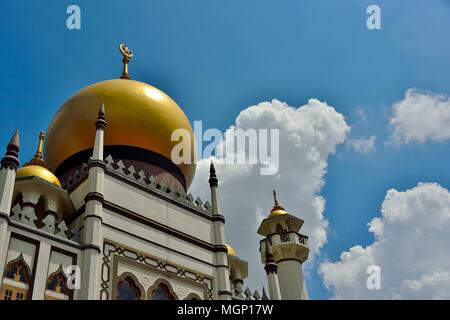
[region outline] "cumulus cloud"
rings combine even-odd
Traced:
[[[376,136],[373,135],[368,138],[351,139],[347,139],[346,144],[348,147],[357,152],[362,154],[366,154],[374,150],[375,146]]]
[[[320,195],[324,182],[328,157],[334,153],[337,145],[343,143],[349,130],[344,117],[332,107],[316,99],[310,99],[306,105],[298,108],[291,107],[277,100],[248,107],[239,114],[234,125],[225,132],[226,139],[232,138],[236,129],[279,129],[279,169],[276,175],[260,175],[261,164],[247,165],[220,164],[216,166],[218,175],[221,201],[221,211],[226,220],[226,241],[233,246],[241,257],[249,262],[249,278],[247,283],[256,289],[266,285],[266,279],[259,255],[259,237],[256,232],[261,220],[267,216],[273,205],[272,189],[278,190],[280,203],[292,214],[306,220],[301,232],[310,236],[311,257],[318,252],[327,239],[327,221],[323,215],[326,200]],[[204,159],[198,164],[196,175],[190,191],[195,194],[199,194],[204,199],[209,199],[209,189],[207,184],[210,159]]]
[[[404,99],[394,104],[392,108],[392,115],[389,121],[393,131],[391,140],[396,144],[401,144],[415,142],[423,143],[427,141],[440,142],[450,139],[450,97],[443,95],[436,95],[422,92],[415,89],[410,89],[406,91]]]
[[[373,233],[375,238],[374,242],[366,247],[356,246],[341,254],[339,260],[335,262],[326,262],[321,264],[320,271],[326,286],[333,294],[335,298],[356,299],[450,299],[450,257],[449,253],[450,241],[450,194],[448,190],[435,183],[420,183],[415,187],[403,192],[392,189],[388,191],[381,208],[381,217],[374,218],[369,224],[369,231]],[[374,264],[381,268],[381,290],[368,290],[366,283],[368,276],[367,267]]]

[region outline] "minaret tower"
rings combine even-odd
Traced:
[[[277,290],[276,286],[278,282],[281,295],[281,299],[288,300],[293,300],[308,299],[308,296],[302,268],[303,263],[308,259],[309,250],[308,245],[308,237],[299,233],[304,221],[288,213],[284,208],[279,205],[276,192],[273,190],[274,200],[274,206],[269,216],[263,220],[258,230],[258,234],[262,235],[264,239],[260,241],[260,247],[261,259],[264,264],[268,276],[269,288],[271,299],[277,299]]]
[[[211,212],[214,218],[214,229],[216,248],[216,255],[218,286],[218,299],[223,300],[231,300],[232,294],[230,283],[230,272],[228,262],[228,249],[225,240],[225,231],[224,227],[225,221],[223,216],[219,212],[218,182],[214,165],[211,161],[210,170],[210,175],[209,182],[211,190]]]
[[[4,267],[4,263],[6,259],[10,235],[7,227],[10,220],[10,213],[16,174],[17,169],[19,165],[18,155],[20,146],[19,143],[19,135],[17,130],[8,144],[5,156],[1,159],[0,178],[0,274],[3,275]]]
[[[100,254],[103,243],[102,228],[103,195],[105,167],[103,156],[104,148],[104,132],[106,127],[105,110],[104,104],[102,103],[95,123],[96,131],[93,153],[88,166],[89,170],[88,177],[88,192],[85,197],[86,209],[83,217],[84,225],[82,236],[82,240],[87,248],[84,252],[83,268],[81,294],[81,298],[90,300],[100,298],[97,296],[99,291],[97,287],[100,281]]]

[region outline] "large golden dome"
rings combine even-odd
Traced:
[[[125,79],[114,79],[93,84],[83,89],[70,98],[57,112],[50,124],[45,142],[45,159],[50,168],[58,173],[58,169],[61,164],[78,153],[92,149],[95,136],[95,123],[100,105],[104,103],[106,112],[107,126],[105,133],[105,147],[124,146],[150,151],[170,161],[172,148],[179,142],[171,140],[172,132],[179,128],[186,129],[191,135],[191,154],[193,159],[192,164],[181,164],[177,166],[184,177],[186,189],[191,184],[195,171],[195,145],[193,131],[188,119],[183,111],[170,97],[160,90],[147,84],[137,81]]]

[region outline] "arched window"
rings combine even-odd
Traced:
[[[68,279],[63,270],[62,266],[61,264],[57,271],[56,271],[49,276],[47,280],[47,284],[45,298],[47,300],[65,300],[69,299],[70,291],[66,284]]]
[[[8,263],[8,265],[6,266],[0,294],[0,300],[22,300],[27,299],[28,292],[30,281],[30,270],[28,266],[25,262],[22,253],[18,258]]]
[[[124,279],[118,282],[117,291],[117,299],[120,300],[139,300],[141,297],[141,291],[134,281],[131,277],[125,277]]]
[[[276,227],[276,231],[277,233],[281,233],[285,231],[284,230],[280,223],[278,223]]]
[[[151,300],[175,300],[175,299],[173,295],[167,285],[160,283],[152,292]]]

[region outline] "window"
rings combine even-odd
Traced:
[[[23,260],[22,256],[20,256],[18,260],[12,262],[7,266],[5,276],[7,278],[13,279],[14,281],[21,282],[27,284],[29,284],[30,280],[28,269],[28,267]]]
[[[67,281],[68,279],[63,270],[62,264],[60,265],[57,271],[56,271],[49,276],[47,280],[46,294],[45,299],[63,299],[65,300],[69,298],[71,292],[67,286]]]
[[[141,296],[141,291],[136,285],[134,280],[130,277],[126,277],[126,278],[118,283],[117,292],[117,299],[120,300],[139,300]]]
[[[5,290],[4,300],[11,300],[12,298],[12,290]]]
[[[169,288],[164,284],[159,284],[157,288],[152,292],[152,300],[175,300],[174,296],[171,294]]]
[[[10,300],[14,299],[19,300],[23,300],[27,298],[30,281],[30,270],[28,266],[25,262],[21,253],[21,255],[15,260],[9,262],[5,269],[4,277],[2,283],[0,294],[0,300]]]

